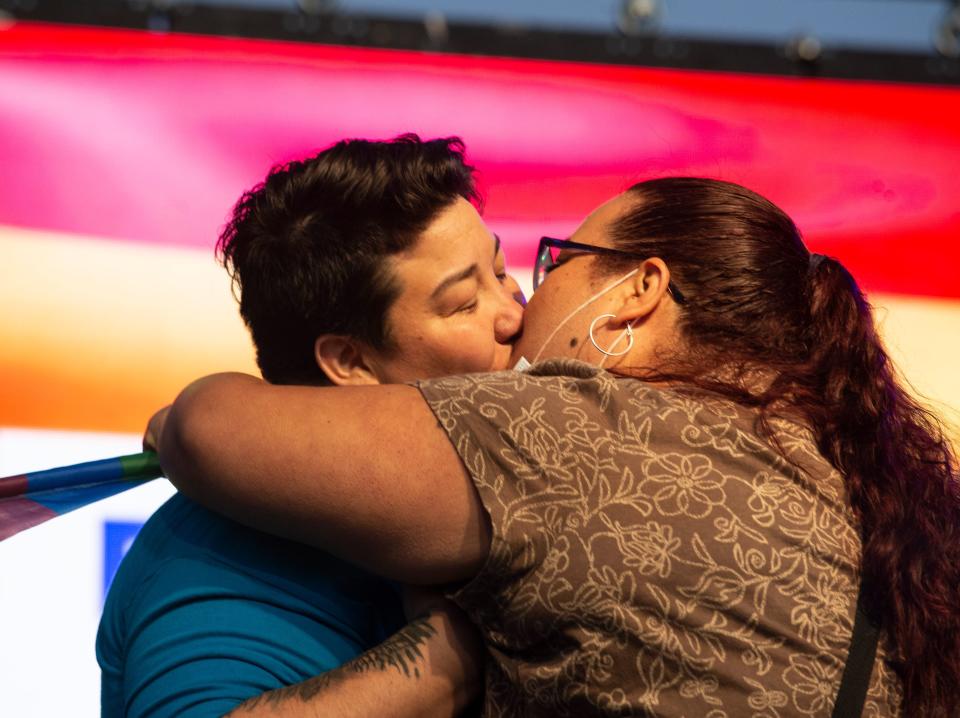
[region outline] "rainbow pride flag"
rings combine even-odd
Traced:
[[[427,137],[462,135],[486,196],[484,219],[502,239],[511,269],[526,285],[541,235],[568,237],[591,210],[638,180],[667,175],[704,176],[738,182],[770,198],[795,219],[812,251],[840,258],[881,311],[882,329],[899,367],[921,393],[949,407],[959,408],[960,304],[957,169],[960,165],[960,91],[957,87],[743,74],[449,54],[18,22],[0,23],[0,153],[6,178],[0,197],[0,304],[17,310],[0,312],[0,427],[139,433],[148,417],[197,376],[228,370],[258,374],[251,343],[222,268],[212,261],[214,244],[232,205],[276,163],[304,157],[344,137],[389,138],[410,130]]]
[[[0,541],[53,518],[119,493],[162,476],[162,472],[156,452],[144,452],[8,477],[0,478]]]

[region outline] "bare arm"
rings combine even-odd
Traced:
[[[233,718],[337,716],[341,718],[380,716],[387,718],[404,718],[408,716],[457,716],[478,693],[482,682],[482,649],[475,630],[457,609],[448,604],[446,608],[436,610],[412,622],[381,644],[339,668],[296,685],[268,692],[247,701],[229,714]]]
[[[331,388],[276,386],[243,374],[220,374],[196,381],[178,397],[165,419],[157,441],[164,472],[180,490],[205,505],[250,526],[324,548],[374,572],[409,583],[447,583],[469,578],[478,571],[489,550],[490,530],[476,491],[452,445],[417,390],[406,386],[341,387]]]

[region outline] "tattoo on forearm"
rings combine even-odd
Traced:
[[[290,700],[308,701],[332,686],[341,683],[350,676],[374,670],[385,671],[393,668],[404,676],[419,679],[421,673],[418,663],[423,657],[422,648],[437,632],[427,616],[415,620],[377,646],[338,668],[295,685],[276,689],[251,698],[239,706],[236,711],[249,710],[263,706],[276,706]]]
[[[428,617],[420,617],[376,647],[363,654],[346,665],[358,674],[372,669],[385,670],[392,667],[407,677],[420,677],[420,669],[417,663],[423,656],[421,648],[437,631],[429,622]]]

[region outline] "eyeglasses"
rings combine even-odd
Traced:
[[[646,256],[609,248],[583,244],[567,240],[545,237],[541,237],[538,248],[533,277],[533,287],[535,291],[545,279],[547,274],[559,265],[557,258],[561,250],[570,249],[583,253],[639,259],[648,259]],[[667,290],[673,300],[679,305],[685,304],[686,298],[671,280],[668,284]]]

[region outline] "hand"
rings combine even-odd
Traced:
[[[157,452],[165,423],[171,407],[169,404],[155,413],[149,421],[143,437],[143,450]]]
[[[408,622],[428,621],[438,632],[430,644],[433,651],[431,665],[436,674],[444,676],[456,688],[457,696],[458,715],[480,715],[480,704],[473,700],[480,694],[483,680],[485,655],[481,634],[463,611],[444,595],[445,591],[440,587],[403,585],[403,605]],[[473,709],[464,713],[464,708],[473,701]]]
[[[405,617],[409,622],[430,614],[435,610],[443,611],[453,604],[445,597],[443,590],[439,587],[420,586],[404,584],[402,594],[402,598]]]

